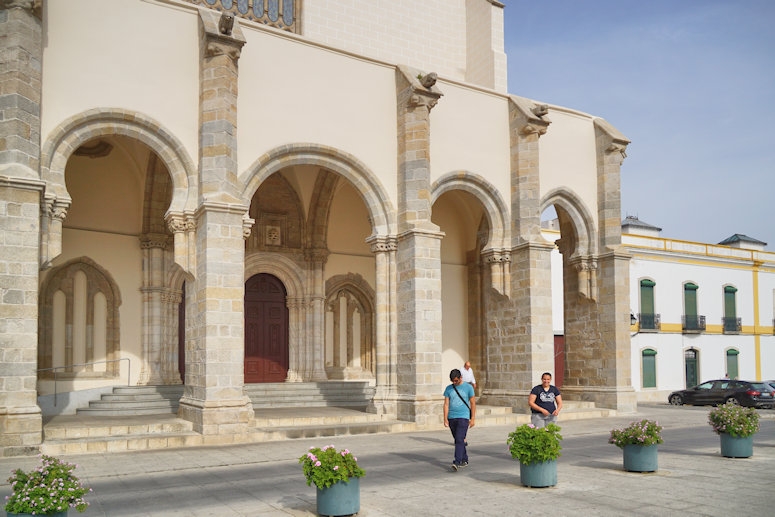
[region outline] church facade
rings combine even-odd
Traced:
[[[37,396],[117,385],[185,385],[178,415],[204,435],[243,435],[255,416],[244,386],[251,383],[368,380],[376,389],[368,411],[432,427],[441,421],[441,393],[449,370],[471,360],[483,403],[520,406],[543,371],[555,371],[550,256],[555,244],[541,237],[540,214],[552,205],[558,214],[564,279],[563,396],[627,412],[635,409],[630,356],[629,255],[621,249],[620,169],[629,140],[603,119],[507,93],[502,3],[495,0],[403,0],[375,5],[347,0],[74,0],[67,1],[4,0],[0,2],[0,53],[4,62],[0,109],[0,291],[0,350],[0,446],[8,456],[40,445],[43,421]]]

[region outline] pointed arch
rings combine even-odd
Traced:
[[[197,200],[197,169],[181,141],[159,123],[150,117],[133,111],[115,108],[100,109],[96,108],[75,115],[65,120],[53,130],[41,149],[41,178],[47,182],[47,196],[69,202],[70,198],[65,185],[65,168],[72,153],[82,144],[97,137],[111,135],[122,135],[142,141],[157,154],[168,170],[172,181],[172,199],[168,212],[182,213],[187,210],[195,210]]]
[[[582,200],[577,194],[566,188],[557,188],[547,193],[541,201],[540,208],[541,213],[549,207],[554,205],[562,209],[569,217],[575,233],[576,245],[571,257],[586,257],[595,256],[598,250],[597,241],[597,233],[594,219],[590,211],[586,209]]]
[[[393,235],[396,230],[395,212],[389,200],[389,195],[377,178],[366,165],[350,154],[327,146],[305,143],[286,145],[273,149],[261,156],[244,172],[240,175],[240,183],[244,185],[242,196],[247,203],[252,198],[261,183],[271,175],[285,168],[300,165],[315,165],[336,173],[349,180],[363,199],[371,218],[373,236],[384,236]]]
[[[437,179],[431,187],[431,205],[443,194],[453,190],[460,190],[470,193],[481,202],[488,219],[490,230],[487,242],[484,247],[483,251],[494,249],[506,249],[508,242],[508,211],[507,206],[496,188],[480,175],[467,171],[462,170],[446,174]]]

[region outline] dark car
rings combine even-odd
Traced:
[[[765,382],[755,382],[738,380],[723,379],[707,381],[688,389],[676,391],[670,394],[668,398],[669,403],[673,405],[691,404],[696,405],[716,405],[731,402],[749,407],[768,408],[775,406],[775,389]]]

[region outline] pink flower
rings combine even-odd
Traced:
[[[339,468],[338,464],[337,466],[334,466],[333,469],[335,471],[337,471]]]

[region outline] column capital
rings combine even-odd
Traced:
[[[390,236],[371,236],[365,240],[370,246],[370,251],[373,253],[381,253],[395,251],[397,250],[397,238]]]

